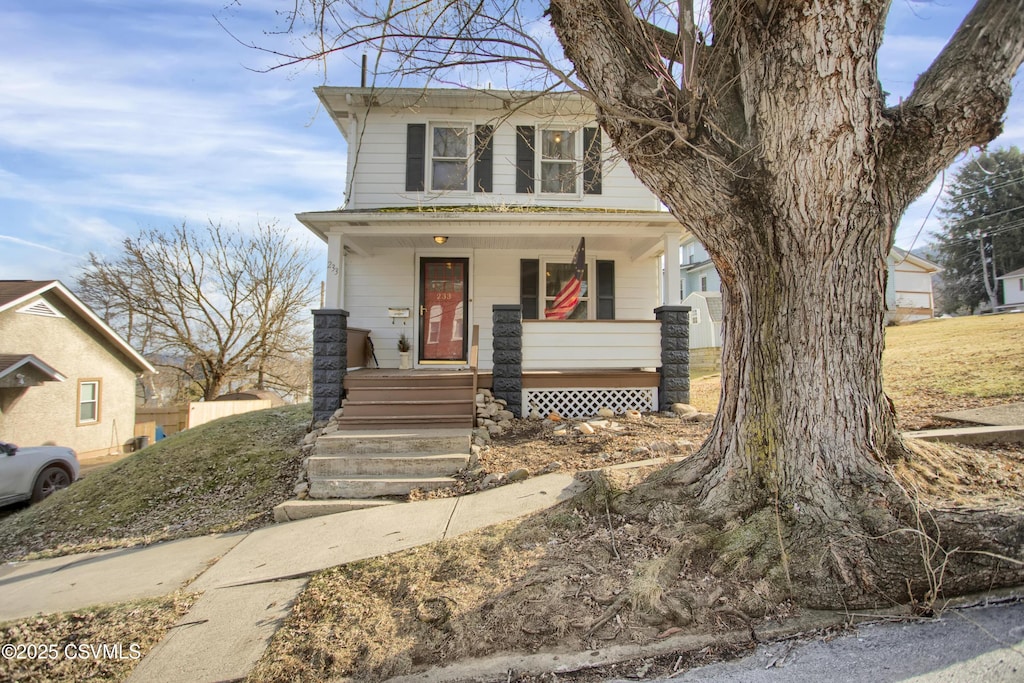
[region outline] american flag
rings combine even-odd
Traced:
[[[550,308],[545,308],[545,319],[566,319],[574,310],[579,303],[586,260],[585,253],[585,238],[581,238],[573,259],[574,272],[572,277],[562,288],[555,297]]]

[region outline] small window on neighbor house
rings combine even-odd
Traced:
[[[431,140],[431,191],[466,191],[468,187],[468,165],[470,146],[470,126],[437,125],[432,127]]]
[[[92,380],[83,380],[79,382],[78,393],[78,417],[77,421],[79,425],[95,423],[100,420],[100,380],[96,379]]]
[[[691,309],[689,316],[689,322],[691,326],[696,326],[700,324],[700,313],[699,309]]]
[[[706,276],[702,276],[700,280],[700,287],[702,292],[707,291],[707,278]]]
[[[1022,278],[1018,280],[1019,285],[1019,289],[1020,291],[1024,291],[1024,278]]]

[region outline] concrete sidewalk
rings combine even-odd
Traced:
[[[355,511],[261,528],[250,533],[185,539],[136,549],[115,550],[0,566],[0,621],[166,594],[187,585],[189,590],[204,591],[191,610],[137,666],[129,681],[159,682],[236,680],[248,674],[313,572],[434,542],[543,510],[582,491],[586,486],[567,473],[554,473],[467,496],[431,500]]]

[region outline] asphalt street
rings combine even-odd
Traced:
[[[864,624],[847,634],[829,639],[798,639],[762,645],[752,654],[739,660],[706,666],[664,680],[694,683],[896,683],[1024,683],[1024,601],[945,611],[939,618],[925,621]],[[608,683],[635,683],[624,679],[617,679]]]

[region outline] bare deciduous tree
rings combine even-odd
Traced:
[[[115,328],[160,367],[182,374],[206,401],[217,397],[228,380],[254,375],[256,388],[265,388],[268,373],[275,364],[291,361],[296,354],[307,352],[310,346],[305,314],[314,297],[310,251],[291,242],[282,227],[266,223],[250,234],[210,223],[203,231],[193,231],[183,224],[167,232],[150,229],[124,240],[121,254],[111,259],[91,252],[87,265],[76,279],[76,292]]]
[[[436,81],[481,83],[480,71],[523,67],[535,77],[532,88],[571,88],[594,100],[602,127],[634,172],[703,243],[722,277],[724,302],[722,398],[711,436],[697,454],[618,502],[639,508],[664,499],[689,501],[701,517],[723,531],[719,545],[743,550],[719,561],[784,580],[805,604],[837,607],[905,601],[935,590],[927,562],[905,548],[925,537],[937,547],[978,550],[944,556],[945,589],[951,593],[1019,579],[1022,537],[1021,513],[928,511],[926,515],[891,474],[897,462],[917,456],[895,427],[894,409],[881,387],[886,260],[899,219],[908,206],[958,154],[999,134],[1014,75],[1024,56],[1024,1],[980,0],[904,102],[888,105],[876,75],[889,0],[706,0],[702,3],[643,0],[554,0],[544,3],[451,0],[365,3],[334,0],[296,0],[286,28],[305,42],[294,54],[278,53],[284,63],[326,57],[351,46],[379,48],[377,73]]]

